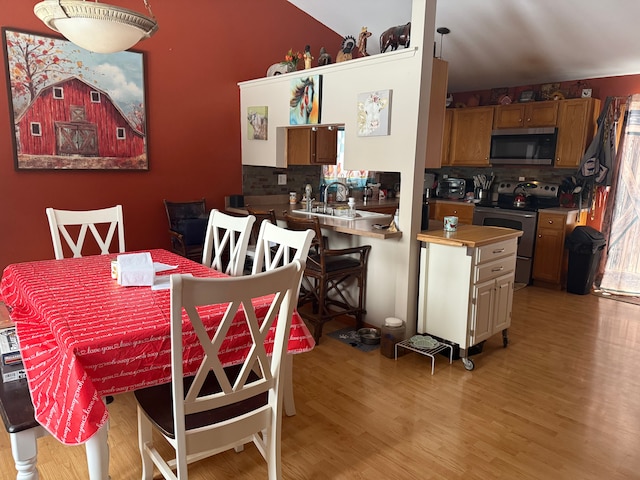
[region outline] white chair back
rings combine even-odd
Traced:
[[[255,256],[252,269],[252,274],[258,273],[264,270],[269,271],[281,265],[289,263],[294,260],[306,261],[311,243],[315,234],[312,230],[300,231],[294,231],[277,226],[267,221],[263,221],[257,240]]]
[[[255,217],[251,215],[245,216],[231,216],[214,209],[210,213],[205,238],[202,263],[217,270],[232,276],[242,276],[252,226],[255,221]]]
[[[152,478],[154,463],[166,478],[187,479],[187,458],[196,460],[233,448],[240,451],[244,444],[253,441],[267,462],[270,480],[281,479],[280,443],[284,385],[281,379],[288,345],[292,315],[305,262],[295,261],[281,268],[251,276],[216,278],[196,278],[184,275],[171,275],[171,328],[172,384],[137,390],[139,431],[143,468],[142,478]],[[218,355],[229,331],[238,332],[240,328],[246,328],[253,341],[243,364],[232,367],[223,367]],[[193,336],[194,332],[204,353],[195,376],[183,378],[183,335]],[[160,428],[160,432],[176,451],[175,461],[164,460],[155,447],[151,427],[164,419],[170,420]],[[208,312],[217,310],[220,304],[228,304],[223,317],[215,331],[203,321]],[[277,317],[277,323],[270,356],[265,341]],[[169,466],[175,464],[176,476]],[[265,305],[265,297],[271,299]]]
[[[87,231],[91,232],[102,254],[107,254],[117,229],[118,237],[118,253],[125,252],[124,226],[123,219],[123,210],[121,205],[102,209],[82,211],[61,210],[50,208],[45,209],[48,220],[56,259],[64,259],[63,247],[61,236],[64,238],[74,257],[81,257]],[[69,231],[68,226],[79,226],[79,231],[75,241]],[[109,225],[106,233],[101,233],[97,226],[101,224]]]

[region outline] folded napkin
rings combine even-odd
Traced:
[[[117,258],[118,265],[117,270],[118,274],[117,279],[118,284],[124,286],[152,286],[154,283],[155,271],[151,255],[148,251],[142,253],[126,254],[118,255]]]

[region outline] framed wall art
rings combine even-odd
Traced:
[[[127,51],[110,54],[96,54],[83,49],[66,40],[7,28],[2,28],[2,35],[5,52],[11,121],[13,127],[14,159],[16,170],[148,170],[143,53]]]
[[[290,125],[316,124],[320,124],[321,105],[322,75],[313,75],[311,76],[303,77],[292,79],[290,85]]]
[[[249,140],[268,140],[268,106],[254,106],[247,108],[247,131]]]
[[[385,136],[390,134],[390,130],[391,98],[392,90],[381,90],[358,94],[357,115],[358,136]]]

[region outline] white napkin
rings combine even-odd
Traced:
[[[118,273],[117,280],[118,284],[124,286],[151,286],[154,284],[155,272],[150,252],[142,252],[144,253],[124,254],[117,256],[118,267],[117,269]]]
[[[156,276],[155,279],[153,286],[150,288],[153,290],[158,290],[169,289],[170,287],[170,279],[171,275],[162,275],[160,276]],[[188,276],[192,277],[192,274],[184,274],[182,275]]]

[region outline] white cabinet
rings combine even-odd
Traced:
[[[419,293],[418,332],[435,336],[458,344],[461,350],[460,354],[467,369],[471,370],[474,366],[473,361],[468,358],[468,350],[497,333],[502,332],[504,347],[508,344],[507,331],[511,323],[511,316],[517,244],[517,237],[477,247],[424,242],[421,251],[421,272],[419,284]]]

